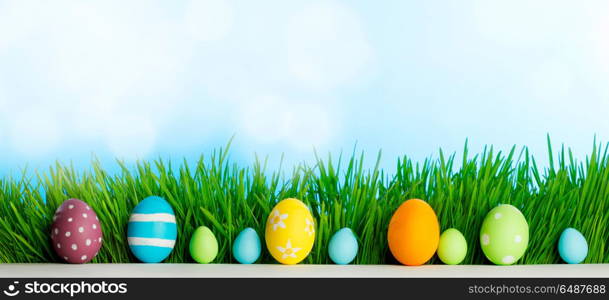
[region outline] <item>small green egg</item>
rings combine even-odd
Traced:
[[[515,206],[504,204],[494,208],[488,213],[483,222],[480,233],[480,241],[483,252],[488,259],[495,264],[500,265],[510,265],[516,263],[524,254],[527,248],[529,239],[529,229],[528,224],[524,216]]]
[[[460,231],[454,228],[450,228],[445,231],[441,234],[438,247],[437,254],[441,261],[448,265],[456,265],[461,263],[464,259],[467,253],[467,244],[466,240]]]
[[[196,229],[191,238],[189,247],[190,253],[192,257],[196,262],[200,263],[205,264],[209,263],[214,260],[218,252],[218,243],[213,233],[209,228],[204,226],[201,226]]]

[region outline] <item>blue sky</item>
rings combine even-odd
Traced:
[[[384,153],[383,165],[391,169],[397,156],[406,154],[418,160],[436,153],[440,147],[450,152],[460,151],[467,137],[474,152],[489,143],[501,149],[526,145],[544,161],[546,132],[556,142],[571,146],[580,157],[589,152],[594,137],[607,142],[609,102],[609,1],[466,1],[248,1],[226,0],[173,1],[0,1],[0,174],[15,173],[25,166],[41,170],[57,159],[86,168],[93,153],[112,170],[114,157],[132,161],[159,157],[192,159],[223,145],[235,134],[232,158],[245,165],[257,154],[277,161],[283,152],[287,164],[311,160],[314,147],[320,153],[350,152],[354,145],[374,156],[380,148]]]

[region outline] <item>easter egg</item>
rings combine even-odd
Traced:
[[[437,254],[441,261],[448,265],[455,265],[461,263],[465,257],[467,253],[467,244],[466,240],[459,230],[454,228],[450,228],[445,231],[441,234],[438,246]]]
[[[586,240],[584,236],[577,230],[573,228],[566,228],[562,233],[559,239],[558,246],[559,255],[566,263],[571,264],[577,264],[582,262],[586,258],[588,251],[588,245]]]
[[[259,237],[256,231],[252,228],[246,228],[239,233],[235,240],[233,244],[232,251],[233,256],[239,263],[244,264],[251,264],[255,262],[259,257],[261,253],[261,242]]]
[[[265,238],[267,247],[271,255],[279,262],[283,264],[296,264],[305,259],[310,252],[313,246],[315,238],[315,227],[313,218],[309,210],[304,203],[296,199],[290,198],[281,201],[275,205],[267,219],[265,231]]]
[[[529,234],[529,228],[526,220],[522,213],[514,206],[507,204],[503,204],[494,208],[488,213],[483,222],[480,233],[480,241],[483,252],[488,259],[495,264],[500,265],[509,265],[513,264],[523,256],[528,246]]]
[[[358,243],[356,238],[354,234],[350,228],[342,228],[334,234],[331,238],[329,242],[328,248],[328,252],[331,259],[334,263],[341,265],[348,264],[353,261],[357,254],[358,250]]]
[[[128,237],[128,242],[131,252],[141,261],[147,263],[157,263],[162,261],[169,256],[174,247],[177,236],[177,226],[174,212],[169,203],[162,198],[157,196],[150,196],[141,201],[133,210],[128,223],[127,233]]]
[[[419,199],[412,199],[406,201],[400,205],[391,218],[388,230],[388,242],[390,250],[394,257],[402,264],[414,266],[424,264],[433,256],[437,249],[440,235],[438,219],[434,211],[428,203]]]
[[[91,207],[81,200],[75,199],[69,199],[62,203],[62,205],[56,210],[51,228],[51,239],[53,248],[58,256],[68,263],[79,264],[90,262],[96,256],[102,245],[102,231],[100,223],[96,214]]]
[[[209,263],[214,260],[218,252],[218,243],[212,231],[208,227],[204,226],[200,226],[194,232],[190,241],[189,247],[190,253],[193,259],[197,262],[203,264]]]

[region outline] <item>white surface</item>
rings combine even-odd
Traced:
[[[291,266],[277,265],[267,265],[211,264],[207,265],[193,264],[91,264],[79,265],[57,264],[0,264],[0,277],[6,278],[49,277],[64,277],[75,278],[98,277],[172,277],[176,278],[187,277],[323,277],[453,277],[584,277],[609,277],[609,264],[564,265],[526,265],[510,266],[466,265],[453,266],[441,265],[430,265],[415,267],[392,265],[350,265],[346,266],[330,265],[295,265]]]

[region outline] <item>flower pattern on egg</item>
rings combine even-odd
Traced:
[[[310,253],[315,237],[315,222],[307,206],[297,199],[289,198],[281,201],[271,210],[267,219],[265,233],[265,238],[269,252],[279,262],[283,264],[296,264],[304,259]]]
[[[308,233],[309,236],[313,235],[315,233],[314,224],[311,220],[307,219],[305,219],[306,225],[304,229],[305,232]]]
[[[282,221],[288,218],[288,214],[282,214],[276,209],[271,213],[270,220],[270,221],[272,225],[272,231],[276,231],[278,227],[281,228],[286,228],[286,224]]]
[[[288,239],[285,247],[279,246],[277,246],[277,248],[282,254],[282,259],[285,259],[289,257],[294,258],[296,258],[296,254],[301,248],[292,247],[291,243],[292,242]]]

